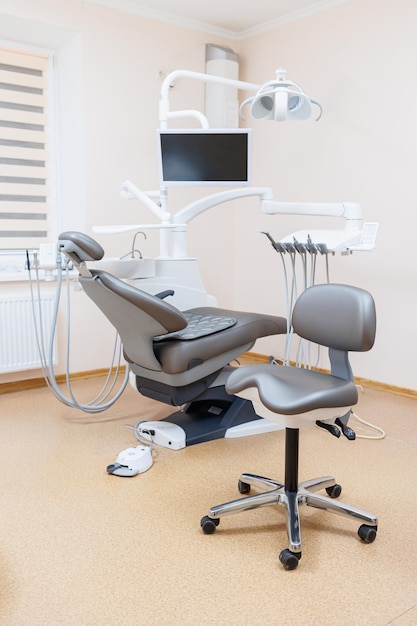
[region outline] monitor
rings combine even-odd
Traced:
[[[158,156],[160,181],[162,186],[185,186],[189,185],[202,186],[249,186],[251,182],[251,129],[169,129],[163,130],[159,129],[157,133],[158,139]]]

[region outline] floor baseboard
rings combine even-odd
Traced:
[[[382,391],[405,397],[417,398],[417,390],[414,390],[387,384],[361,377],[355,377],[355,382],[360,386],[378,391]],[[0,383],[0,395],[15,392],[29,390],[46,386],[46,383],[43,377],[28,379],[10,382]],[[241,364],[264,364],[270,362],[270,356],[252,352],[242,354],[237,361]],[[107,375],[109,370],[103,369],[99,369],[88,371],[75,373],[71,374],[71,381],[84,380]],[[62,384],[66,383],[66,376],[62,374],[56,376],[57,383]],[[121,366],[120,373],[124,374],[125,368]],[[320,370],[325,372],[326,370]]]
[[[42,377],[38,377],[30,379],[24,379],[10,382],[0,383],[0,395],[13,392],[29,390],[47,386],[46,380]],[[104,369],[99,369],[81,372],[71,373],[71,382],[99,377],[108,375],[108,370],[103,368]],[[56,382],[59,384],[66,384],[66,374],[61,374],[56,376]],[[124,375],[125,371],[125,366],[121,366],[119,369],[119,374]],[[112,372],[115,373],[115,367]]]

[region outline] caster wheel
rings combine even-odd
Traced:
[[[280,552],[279,559],[283,565],[285,570],[292,570],[296,569],[301,558],[301,553],[296,553],[292,552],[288,549],[285,549]]]
[[[364,543],[372,543],[376,539],[377,529],[376,527],[370,526],[364,524],[360,526],[358,530],[358,534],[361,539]]]
[[[201,519],[200,524],[204,534],[213,534],[215,531],[217,526],[219,525],[220,521],[219,519],[213,519],[208,516],[205,516]]]
[[[337,484],[336,484],[331,487],[326,488],[326,492],[330,498],[338,498],[340,495],[342,491],[342,489],[341,485]]]
[[[248,494],[250,491],[251,486],[247,483],[244,482],[240,480],[238,482],[238,487],[239,493],[244,494]]]

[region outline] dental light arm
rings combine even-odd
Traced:
[[[213,83],[230,86],[239,89],[253,91],[259,91],[260,85],[213,75],[185,70],[175,70],[166,76],[161,86],[159,112],[160,128],[166,128],[168,123],[169,119],[187,117],[193,116],[199,120],[203,128],[209,128],[209,123],[206,117],[201,112],[193,110],[170,112],[169,97],[169,92],[177,79],[183,78],[187,78],[207,83]]]
[[[250,104],[250,112],[253,119],[264,120],[286,121],[295,120],[305,120],[310,117],[312,103],[319,108],[319,114],[316,121],[320,119],[322,111],[321,104],[315,99],[308,96],[298,84],[292,81],[286,80],[286,70],[281,68],[276,71],[276,78],[261,85],[214,75],[184,70],[176,70],[167,75],[162,84],[160,93],[159,116],[160,125],[162,129],[167,128],[169,120],[188,117],[193,117],[197,119],[203,128],[209,128],[209,123],[206,116],[197,110],[187,110],[171,112],[169,102],[169,91],[174,86],[177,79],[184,78],[233,87],[242,90],[255,92],[254,96],[248,98],[240,105],[240,115],[243,120],[242,109],[245,105]]]
[[[199,122],[202,128],[207,129],[209,128],[209,123],[206,116],[198,110],[184,110],[180,111],[170,112],[168,115],[169,119],[194,118]],[[161,123],[161,128],[163,127]]]

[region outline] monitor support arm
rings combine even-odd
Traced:
[[[193,202],[177,212],[172,218],[173,223],[178,226],[172,231],[171,239],[172,247],[172,253],[174,258],[183,258],[187,256],[187,224],[193,219],[209,209],[226,202],[246,197],[257,196],[261,197],[261,202],[273,202],[273,197],[272,190],[268,188],[250,187],[227,190],[213,194]]]

